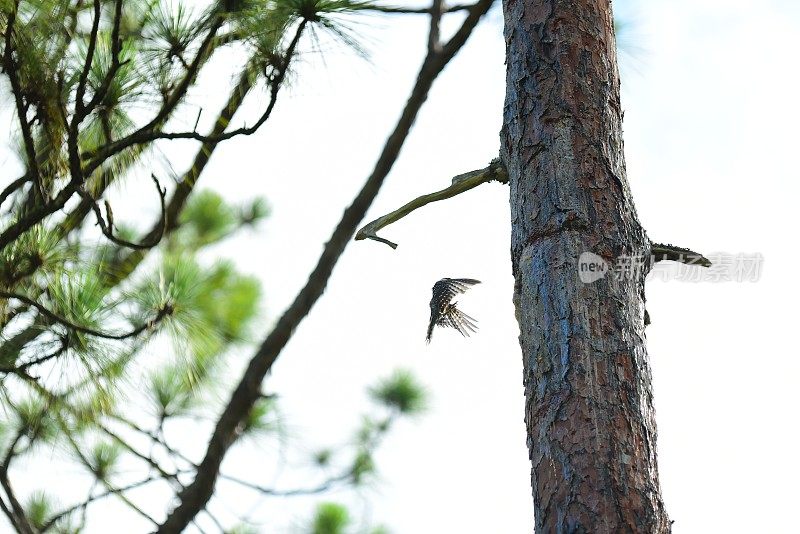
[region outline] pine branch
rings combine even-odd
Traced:
[[[122,65],[120,61],[120,56],[122,44],[120,37],[120,30],[122,15],[122,0],[115,0],[113,24],[111,39],[112,43],[111,64],[109,69],[99,87],[93,95],[91,100],[84,110],[84,117],[93,111],[96,106],[106,97],[114,77]]]
[[[80,202],[69,214],[57,228],[60,235],[65,236],[77,228],[85,218],[92,210],[92,202],[82,197]],[[109,170],[102,169],[102,175],[98,180],[101,184],[99,190],[94,192],[97,196],[101,195],[114,179]],[[129,149],[134,154],[130,158],[133,163],[139,156],[144,153],[149,143],[143,143]],[[211,54],[215,50],[224,43],[219,42],[219,38],[215,38],[213,41],[209,51],[203,59],[207,59]],[[162,119],[161,123],[155,125],[152,131],[160,132],[162,127],[164,126],[171,115],[169,114]],[[200,153],[209,149],[208,143],[201,147]],[[91,156],[88,154],[84,154],[84,159]],[[109,137],[106,141],[113,142]],[[248,90],[253,84],[249,83]],[[253,64],[251,60],[248,64]]]
[[[75,110],[71,126],[71,130],[75,130],[75,139],[77,139],[77,128],[85,117],[90,113],[91,109],[86,107],[84,97],[88,78],[94,58],[94,52],[96,47],[101,13],[101,4],[100,0],[94,0],[93,5],[93,20],[89,38],[89,43],[83,68],[79,76],[75,99]]]
[[[16,111],[20,125],[28,166],[29,179],[35,183],[44,202],[46,193],[43,188],[31,126],[27,119],[27,105],[25,101],[18,74],[19,69],[13,56],[13,48],[11,39],[16,21],[17,10],[16,6],[7,17],[4,45],[3,70],[9,79],[16,106]],[[10,188],[20,181],[17,180],[4,190],[0,202],[17,187]]]
[[[164,231],[168,235],[178,227],[179,216],[195,187],[196,183],[218,145],[230,122],[253,87],[255,82],[250,69],[261,63],[260,58],[254,57],[247,64],[240,77],[239,81],[229,96],[228,100],[217,118],[210,133],[197,152],[192,165],[183,176],[171,198],[167,208],[167,224]],[[289,46],[282,60],[283,68],[276,77],[270,81],[270,100],[261,118],[259,128],[269,118],[277,102],[289,64],[295,56],[296,48],[303,29],[299,27],[292,40],[293,45]],[[129,276],[145,258],[146,251],[134,250],[124,257],[112,271],[113,273],[106,282],[110,286],[117,284]],[[151,239],[159,230],[157,225],[146,235],[145,240]]]
[[[173,312],[171,306],[165,306],[159,310],[154,318],[127,332],[116,334],[105,332],[77,324],[55,313],[33,299],[24,295],[0,290],[0,297],[8,299],[15,299],[24,303],[37,309],[41,315],[52,321],[62,325],[75,332],[86,334],[105,339],[116,340],[122,340],[134,337],[148,329],[153,327]]]
[[[155,135],[165,119],[172,113],[195,80],[201,65],[207,59],[207,55],[211,52],[216,35],[223,22],[223,17],[216,16],[195,57],[181,81],[158,112],[148,123],[124,138],[106,145],[92,154],[85,154],[83,159],[89,159],[84,171],[88,176],[105,161],[112,156],[133,145],[158,139]]]
[[[147,235],[139,246],[160,240],[162,235],[171,233],[177,226],[178,215],[186,202],[195,182],[199,177],[215,148],[218,144],[210,141],[203,144],[198,151],[192,166],[182,179],[164,215],[163,197],[162,201],[162,216]],[[254,78],[245,69],[239,82],[217,120],[212,131],[212,137],[222,133],[254,84]],[[76,229],[90,212],[95,208],[94,198],[87,198],[84,194],[78,204],[56,228],[59,236],[64,237]],[[49,209],[41,207],[34,213],[27,214],[21,224],[13,225],[0,235],[0,249],[49,214],[57,211],[60,201]],[[134,250],[122,263],[122,269],[114,274],[119,274],[115,282],[121,281],[135,268],[144,257],[140,250]],[[20,186],[32,178],[29,171],[4,190],[0,199],[4,199]],[[111,181],[104,170],[98,195],[102,193]],[[41,330],[34,331],[29,328],[24,331],[26,342],[32,341]],[[204,58],[199,52],[193,64],[200,64],[211,53],[210,49]],[[119,244],[133,248],[137,245],[114,238]],[[278,91],[273,90],[273,97],[270,104],[270,108],[274,107],[274,101]],[[7,340],[0,348],[0,353],[6,353]],[[141,154],[144,150],[144,145],[135,147]],[[162,120],[162,124],[155,127],[159,128],[169,117],[168,113]],[[69,194],[58,198],[69,198]],[[254,64],[255,58],[247,64]],[[103,232],[107,237],[110,232]],[[215,44],[211,49],[217,49]]]
[[[89,176],[109,158],[127,148],[130,144],[110,143],[93,156],[85,167],[81,167],[81,158],[77,141],[79,124],[83,119],[77,120],[80,114],[77,110],[70,124],[67,142],[68,159],[71,179],[52,200],[29,211],[22,217],[0,233],[0,250],[47,217],[63,208],[69,200],[82,186],[86,176]],[[190,67],[176,88],[151,121],[121,141],[129,140],[160,128],[175,109],[195,80],[199,69],[213,49],[212,45],[216,34],[223,22],[222,17],[215,17]],[[82,114],[86,108],[81,108]]]
[[[93,61],[99,27],[101,6],[100,0],[94,0],[93,7],[93,21],[84,65],[80,74],[76,90],[74,112],[68,128],[67,139],[67,149],[70,177],[70,181],[57,196],[56,200],[52,203],[54,210],[45,210],[37,222],[36,218],[31,221],[31,226],[57,210],[62,208],[73,194],[80,188],[88,174],[84,175],[81,165],[79,143],[78,139],[80,126],[91,110],[86,108],[84,100],[86,85]]]
[[[233,130],[205,135],[199,133],[195,131],[177,132],[162,132],[155,129],[147,130],[143,129],[119,141],[110,144],[99,152],[104,153],[115,153],[128,147],[160,140],[194,140],[209,144],[214,144],[241,136],[248,136],[258,131],[261,127],[270,117],[275,105],[277,93],[288,71],[289,62],[294,55],[301,36],[308,22],[305,18],[300,23],[280,65],[271,65],[277,69],[277,74],[270,83],[271,89],[271,97],[268,106],[251,127],[244,126]],[[90,170],[93,165],[89,165]]]
[[[300,323],[323,293],[334,267],[374,199],[397,158],[434,81],[466,41],[479,21],[492,5],[493,0],[480,0],[469,12],[463,24],[450,40],[437,52],[428,54],[423,62],[414,87],[399,120],[384,147],[372,173],[336,227],[307,283],[267,337],[251,360],[240,382],[220,417],[209,442],[205,456],[192,483],[178,495],[178,503],[158,529],[160,534],[181,532],[211,498],[223,458],[236,437],[237,430],[260,396],[263,379]]]

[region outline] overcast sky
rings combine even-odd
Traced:
[[[694,283],[652,280],[647,285],[648,347],[653,373],[662,490],[675,532],[791,532],[796,526],[786,516],[799,500],[798,416],[799,352],[796,340],[798,193],[798,37],[800,33],[800,2],[789,0],[650,0],[617,3],[618,15],[631,23],[622,70],[625,145],[628,174],[640,218],[651,239],[689,247],[702,252],[760,253],[764,259],[760,280],[754,283]],[[397,367],[411,368],[431,393],[430,411],[421,418],[398,425],[378,454],[380,481],[364,494],[369,506],[344,494],[332,495],[399,533],[531,533],[533,518],[523,410],[522,364],[512,303],[508,188],[490,183],[450,201],[428,206],[382,232],[400,245],[396,251],[376,242],[353,242],[338,265],[327,290],[280,357],[264,388],[279,393],[287,422],[308,448],[344,441],[357,425],[366,403],[365,387]],[[266,296],[264,334],[301,287],[339,217],[366,178],[411,86],[423,52],[426,28],[423,18],[362,18],[372,61],[367,62],[340,48],[325,55],[306,54],[272,119],[258,135],[223,145],[201,180],[234,201],[264,194],[274,210],[263,226],[213,250],[262,280]],[[498,153],[505,78],[501,12],[496,8],[437,82],[396,165],[368,217],[369,221],[420,195],[445,187],[454,175],[485,166]],[[452,331],[437,331],[429,347],[424,341],[431,284],[443,277],[475,277],[485,282],[460,299],[465,311],[480,321],[480,333],[467,340]],[[265,532],[298,532],[301,523],[288,514],[307,512],[308,501],[264,502]],[[234,458],[229,467],[255,473],[259,465],[273,465],[275,449],[267,448]],[[227,64],[217,61],[214,80],[206,78],[208,101],[219,101],[232,76]],[[115,206],[115,218],[136,217],[135,209]],[[173,166],[182,170],[188,153],[178,150]],[[261,103],[253,100],[241,117],[253,116]]]

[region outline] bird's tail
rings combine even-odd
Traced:
[[[435,324],[433,320],[432,320],[429,325],[426,337],[426,343],[428,344],[431,342],[433,330],[435,326]]]

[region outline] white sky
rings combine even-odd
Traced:
[[[715,532],[789,532],[794,525],[784,517],[800,500],[798,445],[798,350],[796,341],[797,265],[798,132],[800,110],[797,103],[800,2],[789,0],[654,0],[619,4],[618,14],[634,23],[632,40],[640,49],[633,59],[623,55],[623,99],[628,174],[640,217],[651,238],[709,252],[759,252],[766,260],[758,283],[700,284],[650,281],[646,304],[653,322],[646,330],[654,380],[659,462],[664,499],[676,533]],[[522,364],[511,297],[508,188],[490,183],[448,202],[431,205],[383,231],[384,236],[400,244],[396,251],[375,242],[353,242],[338,265],[327,290],[281,356],[264,389],[279,392],[288,423],[309,449],[346,440],[365,408],[365,388],[397,367],[411,368],[431,392],[430,411],[416,421],[400,423],[377,455],[381,481],[367,492],[369,519],[400,533],[531,533],[533,518],[523,412]],[[262,133],[220,147],[201,181],[233,201],[266,195],[274,211],[262,227],[215,249],[262,279],[266,296],[265,332],[302,286],[332,228],[365,179],[407,95],[422,56],[425,27],[423,18],[369,18],[371,65],[340,49],[320,59],[309,55]],[[421,194],[445,187],[453,175],[485,166],[497,153],[504,89],[502,17],[495,9],[436,84],[397,163],[368,217],[369,221]],[[451,331],[437,331],[430,347],[424,341],[431,285],[444,276],[477,278],[484,281],[461,300],[464,310],[480,320],[481,331],[468,341]],[[265,532],[298,532],[302,523],[289,514],[307,512],[308,500],[264,502]],[[274,465],[275,449],[239,454],[227,467],[256,474],[260,466]],[[218,61],[208,98],[218,101],[231,77]],[[241,501],[223,485],[222,501],[233,508]],[[260,103],[253,101],[242,117],[253,117]],[[125,207],[114,207],[117,220],[126,218]],[[186,151],[172,161],[182,170]],[[331,498],[350,502],[344,493]]]

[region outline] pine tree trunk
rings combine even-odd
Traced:
[[[512,229],[511,249],[515,288],[514,294],[524,366],[525,410],[537,532],[670,532],[670,524],[661,498],[656,463],[656,433],[650,373],[644,338],[644,270],[611,274],[589,284],[580,281],[578,262],[581,253],[593,252],[612,265],[621,258],[649,257],[650,244],[636,214],[625,174],[618,73],[610,0],[504,0],[505,34],[507,53],[507,86],[501,156],[510,178]]]

